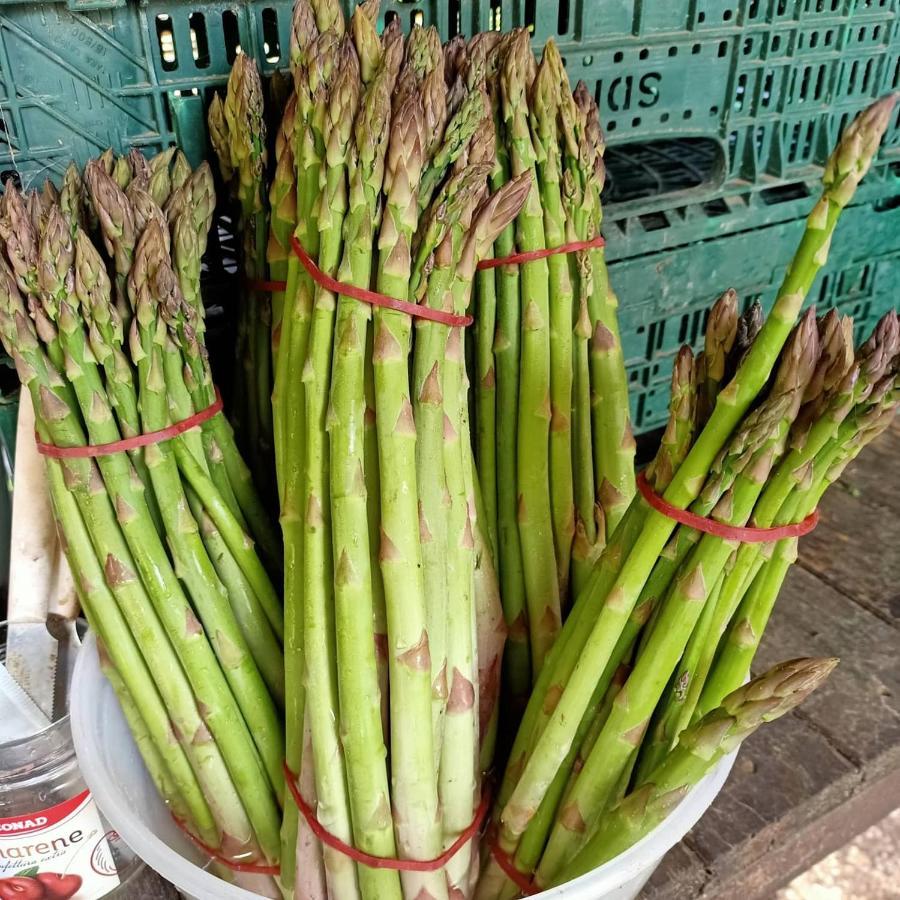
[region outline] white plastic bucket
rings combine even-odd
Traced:
[[[145,769],[111,687],[101,673],[93,634],[89,634],[78,657],[72,688],[70,715],[74,742],[82,774],[103,813],[122,838],[139,856],[183,893],[198,900],[256,900],[260,895],[226,882],[204,867],[210,863],[174,823]],[[736,752],[727,757],[692,790],[661,825],[620,856],[579,879],[535,896],[545,900],[634,900],[663,857],[690,830],[714,800],[726,780],[736,757]]]

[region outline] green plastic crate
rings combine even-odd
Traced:
[[[620,259],[610,264],[610,276],[621,299],[620,322],[630,386],[635,433],[649,432],[665,423],[673,357],[684,342],[699,348],[709,307],[717,295],[730,286],[737,290],[744,309],[757,299],[768,311],[805,226],[803,218],[630,259]],[[900,284],[900,192],[895,196],[878,201],[853,205],[843,212],[828,261],[814,283],[807,300],[823,309],[833,306],[854,318],[856,340],[865,338],[882,315],[897,304],[897,289]]]
[[[584,79],[600,104],[610,146],[609,220],[626,222],[630,253],[660,248],[661,230],[675,232],[669,243],[696,239],[704,218],[720,233],[770,223],[772,190],[814,179],[841,127],[868,101],[900,86],[900,0],[527,0],[394,0],[382,4],[384,18],[399,16],[404,25],[435,23],[444,36],[491,27],[529,26],[539,47],[551,36],[558,40],[573,79]],[[256,57],[266,71],[286,64],[291,0],[219,2],[172,0],[76,0],[42,3],[0,2],[0,121],[7,145],[0,144],[0,174],[18,170],[24,182],[59,174],[70,159],[83,160],[108,146],[156,149],[178,141],[197,160],[205,148],[204,110],[209,91],[223,82],[239,46]],[[900,110],[878,160],[881,174],[900,161]],[[792,215],[786,206],[777,213],[783,222]],[[755,196],[769,190],[769,201]]]

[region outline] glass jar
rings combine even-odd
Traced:
[[[178,897],[173,888],[148,869],[109,827],[97,809],[77,767],[68,714],[36,733],[0,744],[0,900],[93,900],[100,897],[135,898],[146,900]],[[0,623],[0,660],[6,657],[5,623]]]

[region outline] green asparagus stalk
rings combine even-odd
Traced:
[[[753,523],[759,527],[790,523],[795,512],[788,502],[800,483],[807,479],[817,455],[830,445],[848,414],[860,404],[866,409],[875,386],[889,370],[890,362],[900,345],[900,333],[896,315],[892,311],[880,321],[871,337],[861,349],[859,362],[853,365],[850,322],[829,314],[820,324],[820,339],[823,351],[791,433],[790,440],[794,447],[780,464],[770,480],[754,512]],[[699,701],[719,640],[768,553],[759,545],[749,544],[740,547],[734,567],[727,576],[711,628],[712,639],[703,653],[691,690],[695,702]]]
[[[439,786],[445,845],[451,845],[472,821],[479,799],[479,696],[476,686],[478,677],[476,603],[474,596],[475,524],[469,499],[469,457],[463,445],[470,446],[461,328],[453,328],[448,337],[443,383],[443,406],[445,421],[444,461],[450,503],[448,513],[447,667],[449,686],[442,750]],[[515,219],[532,188],[530,173],[525,173],[504,186],[477,211],[458,264],[452,290],[454,313],[465,314],[478,260],[489,250],[500,231]],[[467,845],[447,864],[447,877],[451,893],[467,892],[472,845]],[[484,166],[479,181],[485,186],[490,164]],[[465,171],[477,171],[477,163]]]
[[[617,661],[615,672],[608,677],[606,672],[598,681],[593,695],[580,724],[571,748],[541,803],[537,813],[525,832],[515,857],[516,866],[523,872],[532,872],[537,864],[560,802],[596,739],[608,715],[611,704],[610,694],[614,691],[615,679],[625,670]],[[656,457],[650,466],[648,478],[656,490],[663,491],[689,449],[693,433],[693,422],[696,397],[692,355],[689,348],[682,348],[673,368],[669,421]],[[651,594],[637,604],[613,656],[613,660],[623,660],[633,644],[638,632],[646,620],[655,599]]]
[[[280,521],[284,540],[285,656],[286,697],[286,763],[293,773],[301,772],[306,697],[303,654],[303,597],[304,447],[304,391],[293,376],[305,364],[314,284],[293,254],[289,262],[274,400],[281,417],[285,450],[282,454],[283,472]],[[297,97],[294,156],[297,167],[297,226],[293,235],[313,258],[318,258],[319,233],[317,228],[319,177],[324,149],[324,138],[317,140],[313,119],[324,104],[333,70],[337,45],[333,34],[308,34],[308,45],[297,54],[298,73],[295,82]],[[282,829],[285,865],[281,878],[284,887],[294,884],[296,875],[295,858],[299,814],[293,804],[287,804]],[[294,16],[294,23],[309,22],[313,17]],[[305,78],[299,74],[304,70],[309,75]]]
[[[797,538],[777,542],[768,561],[760,570],[742,601],[727,635],[723,639],[722,649],[705,685],[698,706],[702,710],[715,704],[717,696],[727,692],[737,679],[743,679],[749,670],[785,576],[797,556]],[[877,402],[846,421],[841,427],[841,433],[831,446],[823,450],[808,475],[809,484],[786,502],[785,517],[795,520],[806,516],[815,508],[828,486],[836,480],[849,462],[890,424],[898,404],[898,398],[893,391],[896,375],[885,377],[878,393],[884,392]]]
[[[573,480],[573,450],[571,413],[573,402],[573,314],[574,294],[569,261],[565,255],[559,254],[548,259],[550,299],[550,401],[551,411],[549,449],[551,508],[556,561],[560,598],[567,596],[572,545],[575,529],[575,510]],[[564,68],[555,43],[551,40],[545,45],[543,58],[534,81],[531,120],[532,135],[537,152],[537,169],[543,213],[545,238],[549,247],[562,246],[566,241],[566,217],[562,194],[562,164],[557,127],[561,73],[564,79]]]
[[[626,376],[616,314],[618,301],[609,283],[603,247],[590,250],[592,292],[588,300],[592,329],[590,348],[591,394],[596,483],[608,534],[615,529],[634,495],[634,463],[635,445],[631,430]],[[605,170],[602,157],[604,146],[596,103],[584,84],[580,82],[573,95],[582,115],[583,131],[580,137],[582,162],[589,215],[587,239],[599,235],[602,219],[600,196],[605,180]]]
[[[417,429],[416,462],[419,488],[420,530],[431,664],[433,747],[436,767],[440,761],[444,714],[448,696],[446,641],[448,598],[448,507],[452,507],[445,472],[445,444],[450,433],[457,434],[445,412],[444,381],[445,357],[448,352],[448,330],[445,325],[423,318],[416,322],[413,367],[413,412]],[[419,302],[437,310],[449,310],[452,303],[450,288],[462,251],[462,246],[476,207],[486,187],[486,165],[472,167],[451,179],[436,200],[432,216],[417,252],[417,269],[430,268],[427,280],[422,280],[416,292],[423,294]]]
[[[517,450],[518,520],[530,636],[533,677],[540,672],[545,657],[559,630],[561,619],[559,588],[553,540],[548,447],[551,415],[550,378],[550,308],[548,267],[546,260],[536,260],[520,265],[521,317],[521,344]],[[516,225],[516,242],[519,250],[528,251],[546,247],[540,192],[535,172],[536,156],[528,124],[527,98],[533,78],[534,61],[528,35],[522,31],[512,42],[501,73],[502,112],[509,149],[511,173],[515,176],[530,173],[533,180],[532,190]]]
[[[508,638],[503,664],[505,691],[511,702],[510,721],[517,722],[531,689],[531,654],[521,546],[517,518],[518,504],[517,449],[521,330],[521,317],[519,299],[520,272],[518,266],[505,266],[495,270],[496,274],[497,310],[493,352],[496,363],[497,405],[496,451],[497,457],[497,557]],[[487,82],[495,124],[496,142],[496,164],[491,177],[491,188],[496,191],[512,176],[501,111],[501,92],[498,61],[495,57],[495,71]],[[515,252],[515,228],[511,225],[498,236],[493,252],[495,257],[505,257]]]
[[[376,420],[381,496],[381,526],[380,565],[385,589],[389,651],[392,789],[396,814],[398,851],[401,858],[433,858],[439,854],[441,839],[432,731],[421,724],[431,721],[431,672],[418,520],[418,488],[415,475],[415,427],[413,418],[408,370],[411,323],[405,314],[382,308],[375,309],[373,358]],[[396,96],[386,159],[384,182],[385,206],[378,242],[379,256],[377,290],[402,300],[409,300],[412,232],[417,218],[418,190],[425,161],[424,112],[410,56],[421,29],[415,29],[409,40],[405,79],[414,79],[411,88]],[[433,873],[403,873],[404,891],[415,897],[423,889],[436,897],[447,896],[444,878]]]
[[[266,250],[268,232],[263,183],[267,155],[266,151],[261,80],[255,62],[244,54],[239,54],[234,62],[223,107],[223,115],[227,128],[231,165],[236,175],[235,193],[240,206],[244,275],[250,279],[263,279],[266,275]],[[248,290],[239,314],[239,352],[244,368],[242,389],[246,391],[247,402],[246,441],[260,477],[269,471],[272,436],[270,395],[272,387],[270,334],[271,326],[271,298],[267,292]]]
[[[331,386],[331,414],[328,419],[333,552],[336,566],[334,583],[340,725],[345,758],[354,845],[368,853],[390,857],[396,854],[392,820],[380,812],[390,808],[390,793],[384,760],[387,754],[381,716],[380,688],[374,624],[375,616],[373,553],[370,543],[367,504],[378,500],[366,495],[365,402],[366,341],[371,312],[369,306],[344,295],[338,301]],[[384,160],[390,120],[390,93],[396,73],[385,59],[362,98],[354,129],[356,164],[351,163],[347,214],[344,225],[344,253],[338,276],[341,281],[367,288],[372,270],[375,219],[384,170]],[[359,868],[360,895],[401,898],[398,873]],[[366,26],[358,9],[353,16],[354,32],[361,33]]]
[[[118,676],[120,687],[116,692],[120,700],[126,695],[133,712],[128,718],[130,723],[139,719],[171,783],[170,801],[179,803],[182,819],[190,823],[200,838],[212,846],[219,845],[220,835],[216,821],[181,743],[171,740],[172,725],[178,723],[179,710],[194,707],[188,691],[181,694],[183,706],[166,704],[177,695],[170,689],[157,687],[161,672],[172,672],[167,666],[179,665],[155,616],[145,616],[143,627],[134,633],[104,580],[104,575],[75,499],[67,489],[61,463],[47,460],[48,483],[59,534],[64,536],[63,548],[75,580],[82,606],[92,627],[104,641],[108,660]],[[147,667],[137,641],[146,653],[152,653],[157,669],[153,672]]]
[[[322,824],[343,841],[352,841],[351,815],[336,712],[338,708],[337,670],[334,646],[334,572],[332,560],[330,479],[325,431],[332,361],[332,346],[337,298],[328,289],[316,288],[306,361],[301,377],[305,399],[303,496],[305,514],[303,524],[303,644],[307,683],[306,704],[310,717],[317,795],[328,802],[320,804],[317,814]],[[321,191],[318,225],[321,236],[318,263],[323,272],[334,275],[341,259],[343,223],[347,205],[347,165],[360,89],[358,60],[351,41],[345,38],[338,52],[335,81],[328,101],[325,126],[324,184]],[[330,891],[349,898],[357,894],[357,874],[351,859],[329,848],[323,849]]]

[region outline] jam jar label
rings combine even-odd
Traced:
[[[115,835],[105,831],[89,791],[85,791],[75,797],[51,807],[19,816],[0,818],[0,900],[90,900],[104,896],[120,883],[110,844]]]

